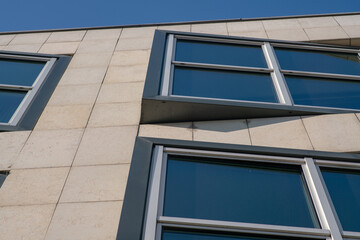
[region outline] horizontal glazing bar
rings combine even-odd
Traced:
[[[323,236],[325,237],[330,236],[330,231],[323,229],[310,228],[294,227],[282,226],[272,225],[258,224],[238,222],[218,221],[212,220],[194,219],[170,217],[165,217],[161,216],[158,220],[159,223],[168,224],[176,224],[185,225],[198,226],[212,228],[234,229],[243,230],[262,232],[262,231],[267,232],[281,233],[290,234],[297,234],[315,236]]]
[[[340,80],[342,79],[351,80],[360,81],[360,76],[352,75],[334,74],[323,73],[313,72],[298,71],[288,70],[281,70],[282,73],[288,75],[304,76],[309,77],[319,77],[323,78],[340,79]]]
[[[187,155],[205,157],[219,158],[223,158],[237,160],[257,161],[279,163],[301,164],[305,163],[305,160],[301,158],[279,157],[275,156],[259,155],[246,154],[230,153],[224,152],[208,151],[188,149],[172,148],[165,148],[164,151],[169,154]]]
[[[360,51],[360,50],[356,49],[337,48],[333,47],[312,46],[306,45],[299,45],[276,43],[270,43],[272,46],[289,48],[300,49],[314,50],[321,51],[331,51],[335,52],[354,53],[359,53]]]
[[[0,89],[9,90],[25,91],[33,90],[31,89],[34,87],[28,86],[24,86],[14,85],[0,84]]]
[[[344,231],[342,235],[343,235],[344,238],[356,239],[360,239],[360,232],[356,232]]]
[[[37,57],[30,56],[14,55],[4,54],[0,54],[0,58],[16,59],[21,60],[26,60],[43,61],[49,61],[50,59],[51,58]]]
[[[346,162],[335,161],[319,160],[314,160],[316,164],[316,165],[324,167],[338,167],[348,169],[360,169],[360,163]]]
[[[260,46],[265,42],[257,41],[252,41],[240,40],[230,39],[214,38],[200,37],[181,35],[175,35],[175,38],[179,39],[190,40],[202,41],[218,43],[228,43],[237,44],[244,45],[242,44],[249,45],[253,45]]]
[[[174,66],[191,67],[199,68],[214,69],[224,70],[241,71],[251,72],[270,73],[274,71],[271,69],[260,68],[248,67],[244,67],[225,65],[209,64],[197,63],[189,62],[185,62],[173,61]]]

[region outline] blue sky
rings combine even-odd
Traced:
[[[303,0],[299,1],[293,0],[176,0],[154,0],[150,1],[142,0],[60,0],[3,0],[1,5],[0,24],[0,32],[30,30],[84,27],[150,23],[224,19],[280,16],[327,13],[350,12],[360,11],[360,0]]]

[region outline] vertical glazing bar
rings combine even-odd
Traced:
[[[169,94],[170,77],[171,73],[171,67],[173,54],[174,42],[174,35],[170,34],[167,39],[167,44],[165,56],[164,68],[163,69],[162,82],[160,95],[163,96],[168,96]]]
[[[302,166],[307,183],[313,200],[317,211],[319,216],[322,227],[326,228],[326,229],[330,230],[331,234],[331,240],[342,240],[341,228],[340,227],[333,212],[333,210],[327,197],[327,195],[322,183],[320,174],[312,158],[305,158],[306,164]]]
[[[159,193],[160,189],[161,177],[162,164],[163,152],[163,146],[156,146],[154,150],[152,166],[151,173],[149,190],[148,197],[148,202],[146,216],[144,232],[144,240],[154,240],[156,235],[157,216],[158,212]]]
[[[271,74],[275,88],[277,95],[279,99],[280,103],[288,105],[293,105],[293,102],[288,89],[283,75],[280,70],[280,67],[274,53],[274,51],[270,43],[266,42],[262,46],[265,57],[266,60],[269,66],[269,67],[273,69],[273,71]]]

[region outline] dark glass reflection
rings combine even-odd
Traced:
[[[201,97],[214,98],[251,101],[272,102],[278,102],[271,78],[269,74],[259,74],[231,71],[211,70],[192,68],[186,68],[180,67],[174,69],[173,88],[173,94],[177,95]]]
[[[16,60],[4,59],[0,59],[0,70],[1,74],[0,79],[0,84],[19,85],[32,86],[37,77],[43,68],[45,64],[45,62],[34,61]]]
[[[16,91],[12,91],[0,90],[0,121],[1,123],[5,123],[9,122],[9,121],[18,107],[22,101],[26,94],[26,92]]]
[[[261,163],[261,165],[242,163],[236,163],[224,160],[184,159],[170,156],[168,160],[165,191],[164,210],[164,216],[204,219],[243,222],[279,225],[318,228],[319,224],[315,216],[313,207],[301,173],[300,167],[274,165]]]
[[[351,231],[360,232],[360,171],[342,170],[338,170],[327,168],[322,168],[322,174],[333,203],[342,226],[345,231]]]
[[[191,62],[202,63],[239,66],[268,68],[261,48],[262,47],[258,46],[243,45],[218,43],[202,42],[183,40],[177,40],[176,47],[175,60],[178,61]]]
[[[355,109],[360,109],[360,81],[352,81],[317,78],[304,77],[286,76],[286,81],[290,91],[295,104],[302,105],[318,106],[329,107],[344,108]]]
[[[339,53],[319,51],[305,50],[301,50],[282,48],[275,48],[276,55],[280,64],[281,68],[285,70],[291,70],[304,71],[317,72],[339,74],[360,75],[360,59],[356,53]]]
[[[8,174],[7,172],[0,172],[0,187],[1,187],[6,178]]]

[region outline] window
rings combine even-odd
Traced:
[[[0,187],[1,187],[5,180],[7,176],[8,174],[9,176],[9,172],[7,171],[0,171]]]
[[[0,52],[0,131],[32,129],[51,94],[60,78],[68,63],[70,58],[65,56],[57,56],[28,54],[28,55],[6,52]]]
[[[175,240],[182,239],[196,240],[207,239],[217,240],[230,239],[270,239],[352,239],[360,237],[359,218],[360,197],[360,155],[271,148],[159,139],[138,138],[135,146],[117,239]]]
[[[143,112],[141,121],[145,123],[160,122],[265,117],[327,113],[352,112],[360,112],[360,66],[359,49],[291,42],[275,41],[173,32],[167,32],[157,31],[155,38],[143,98]]]

